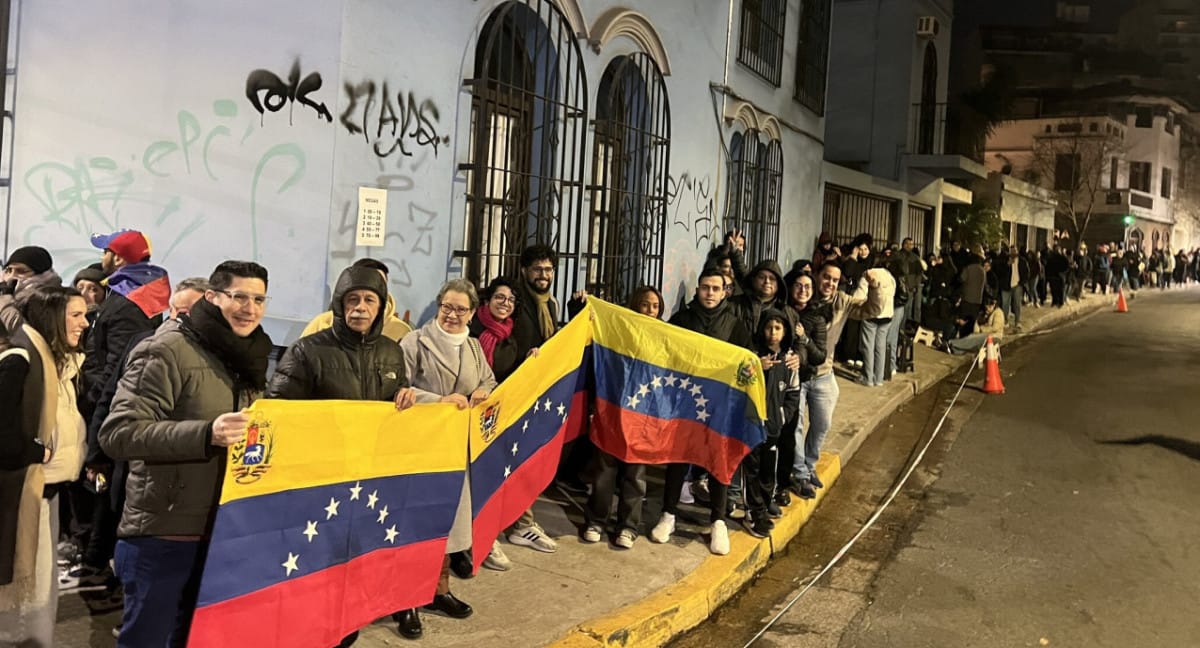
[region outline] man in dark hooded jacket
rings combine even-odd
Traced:
[[[404,409],[416,402],[406,374],[403,354],[398,344],[382,334],[388,300],[386,284],[378,271],[368,267],[351,266],[342,272],[335,285],[330,306],[333,316],[332,327],[301,338],[291,345],[283,355],[265,393],[266,398],[394,401],[398,409]],[[402,634],[411,639],[421,635],[421,627],[415,611],[409,610],[401,629]],[[355,632],[341,640],[340,647],[352,645],[359,634]]]
[[[674,325],[752,350],[752,336],[724,299],[724,276],[720,269],[709,265],[700,274],[695,298],[683,309],[675,313],[669,322]],[[681,491],[689,468],[687,464],[669,464],[666,470],[663,515],[650,533],[650,540],[659,543],[667,542],[674,531]],[[723,556],[729,552],[728,530],[724,521],[729,486],[709,477],[711,535],[710,540],[710,552]]]

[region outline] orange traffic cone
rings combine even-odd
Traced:
[[[992,337],[988,336],[985,346],[985,379],[983,391],[988,394],[1001,394],[1005,393],[1005,388],[1002,382],[999,366],[999,354],[998,349],[994,342]]]
[[[1122,290],[1119,289],[1115,312],[1120,313],[1129,313],[1125,297]]]

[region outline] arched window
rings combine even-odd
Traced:
[[[731,182],[725,230],[742,229],[746,239],[746,262],[751,266],[762,260],[777,260],[783,171],[783,159],[781,145],[776,139],[764,145],[757,130],[748,130],[743,133],[735,133],[731,141]]]
[[[933,43],[928,43],[924,51],[924,58],[922,76],[921,101],[919,109],[919,126],[918,153],[923,154],[941,154],[940,139],[937,135],[937,79],[938,75],[936,50]]]
[[[586,79],[576,38],[563,14],[549,0],[508,1],[495,9],[484,25],[475,54],[474,78],[464,81],[472,94],[469,162],[463,167],[467,174],[466,247],[455,254],[464,260],[464,276],[480,284],[499,276],[517,274],[521,249],[534,242],[547,243],[559,252],[557,291],[560,298],[570,294],[577,271],[582,205],[582,181],[587,109]]]
[[[600,82],[597,100],[593,154],[591,217],[586,255],[588,283],[603,286],[605,298],[621,304],[638,285],[649,284],[661,288],[666,222],[666,198],[670,137],[669,107],[662,74],[655,62],[645,53],[617,57],[607,67]]]

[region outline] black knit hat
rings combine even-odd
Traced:
[[[53,266],[53,261],[49,252],[44,248],[37,246],[26,246],[14,250],[5,263],[5,267],[14,263],[21,263],[29,267],[36,274],[40,274],[50,270]]]
[[[80,270],[74,277],[72,281],[72,286],[77,285],[79,281],[84,280],[90,281],[99,284],[103,282],[106,276],[100,263],[96,263],[88,266]]]

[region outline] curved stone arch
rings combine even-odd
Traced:
[[[761,128],[761,120],[759,112],[755,109],[753,105],[746,101],[736,100],[738,101],[732,101],[726,106],[725,121],[741,123],[744,127],[746,131],[759,131]]]
[[[598,52],[616,37],[625,36],[634,41],[655,63],[664,77],[671,74],[670,61],[664,44],[650,21],[640,12],[626,8],[616,7],[608,10],[601,15],[592,26],[590,42],[594,51]]]
[[[589,30],[578,0],[551,0],[549,1],[559,9],[578,38],[589,39]]]
[[[761,130],[767,137],[769,141],[782,141],[780,125],[778,119],[772,115],[766,115],[761,117]]]

